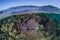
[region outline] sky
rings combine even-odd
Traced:
[[[57,7],[60,8],[60,0],[0,0],[0,10],[7,9],[11,7],[19,6],[28,5],[41,6],[48,5],[52,5]]]

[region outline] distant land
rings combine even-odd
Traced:
[[[30,5],[26,6],[21,6],[13,7],[3,10],[0,11],[0,15],[2,13],[11,13],[24,12],[45,12],[56,13],[60,13],[60,8],[50,5],[40,6],[35,6]]]
[[[13,7],[3,10],[0,11],[0,19],[3,17],[13,15],[19,14],[32,13],[53,13],[60,14],[60,8],[50,5],[40,6],[35,6],[30,5],[26,6],[21,6]]]

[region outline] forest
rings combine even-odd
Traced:
[[[60,14],[50,13],[26,13],[28,14],[15,15],[9,16],[0,20],[0,40],[60,40]]]

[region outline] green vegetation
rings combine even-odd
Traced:
[[[34,16],[35,17],[38,22],[39,24],[39,29],[37,31],[39,34],[39,36],[35,36],[40,38],[37,40],[60,40],[60,14],[48,13],[34,13],[36,14],[33,13],[31,14],[26,14],[16,15],[10,16],[1,20],[0,21],[0,40],[27,40],[23,37],[22,39],[20,29],[18,29],[17,25],[18,27],[18,23],[20,25],[21,23],[24,19],[29,17],[30,16],[36,15]],[[36,18],[35,16],[38,16],[40,18]],[[34,36],[34,39],[33,40],[36,38]],[[42,37],[40,37],[41,34]],[[27,36],[25,37],[29,38]],[[37,33],[36,35],[38,35]],[[28,33],[29,33],[29,32],[28,31]],[[31,35],[31,37],[32,37],[32,36]],[[29,40],[30,39],[28,39],[28,40]],[[20,22],[20,24],[19,23]]]

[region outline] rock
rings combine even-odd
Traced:
[[[31,19],[27,21],[27,27],[30,29],[36,29],[34,28],[38,26],[38,22],[35,22],[35,19]]]
[[[22,33],[28,32],[27,31],[27,26],[25,22],[23,22],[20,27]]]

